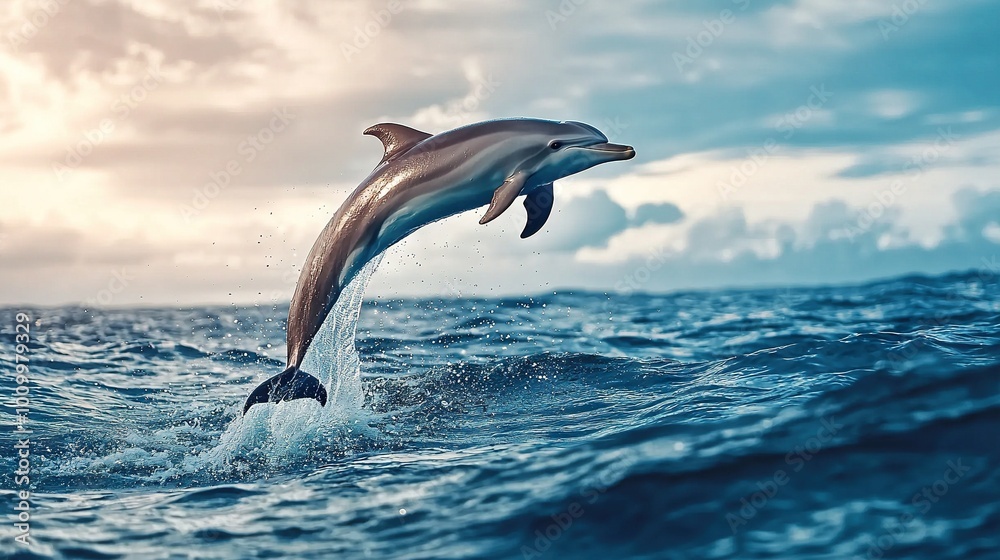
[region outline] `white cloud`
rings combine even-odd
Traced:
[[[806,0],[769,6],[752,3],[714,39],[685,74],[677,71],[669,56],[719,14],[714,7],[664,3],[584,4],[555,29],[549,27],[544,6],[507,4],[490,7],[413,1],[386,19],[387,1],[296,3],[206,0],[198,4],[72,1],[20,49],[0,49],[1,108],[0,253],[17,260],[2,274],[4,302],[77,302],[105,284],[112,268],[124,262],[136,267],[134,281],[118,302],[233,301],[288,297],[295,279],[289,277],[336,206],[378,160],[379,148],[359,134],[366,126],[388,118],[435,132],[492,116],[531,115],[628,124],[614,140],[637,145],[638,160],[597,169],[558,184],[556,214],[536,238],[518,240],[524,216],[512,211],[487,228],[468,215],[430,226],[385,259],[382,289],[389,293],[442,291],[445,281],[476,284],[480,290],[533,291],[544,285],[612,286],[635,259],[657,250],[691,269],[655,286],[698,285],[709,263],[728,262],[735,277],[743,260],[766,261],[778,269],[789,251],[807,253],[837,239],[836,223],[862,220],[897,179],[906,185],[870,227],[875,248],[936,250],[960,236],[996,241],[996,224],[980,218],[961,226],[970,209],[954,203],[957,189],[995,190],[1000,134],[995,133],[995,95],[975,95],[976,82],[926,80],[935,63],[910,50],[900,66],[885,53],[907,43],[902,30],[888,48],[874,23],[892,11],[889,4]],[[266,147],[192,222],[178,212],[193,196],[281,106],[293,109],[296,122]],[[936,25],[959,45],[984,17],[964,3],[929,5],[904,32],[919,46],[919,31]],[[774,122],[806,101],[810,84],[833,83],[836,95],[787,139]],[[61,180],[51,167],[109,116],[116,128]],[[111,105],[141,81],[152,66],[164,81],[120,121]],[[911,177],[905,164],[934,147],[934,132],[926,127],[954,126],[961,138]],[[675,203],[684,220],[638,227],[630,221],[641,205]],[[14,4],[0,30],[5,39],[37,5],[29,0]],[[771,136],[780,148],[759,164],[746,155]],[[963,52],[949,52],[942,73],[964,66]],[[971,56],[991,56],[990,44],[963,45]],[[583,219],[594,211],[614,220]],[[610,197],[595,204],[597,191]]]
[[[994,222],[990,222],[982,231],[982,235],[987,239],[996,244],[1000,244],[1000,223]]]
[[[488,119],[490,115],[483,110],[488,100],[502,84],[495,79],[493,75],[484,72],[479,62],[471,57],[462,61],[463,73],[468,88],[463,96],[451,99],[444,103],[434,104],[419,109],[403,121],[412,123],[414,127],[429,131],[437,132]]]
[[[883,119],[896,119],[907,116],[915,111],[919,105],[919,95],[913,92],[898,90],[882,90],[873,92],[868,95],[868,103],[872,114]]]

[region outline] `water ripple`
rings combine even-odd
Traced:
[[[255,383],[283,367],[285,308],[220,307],[97,311],[75,307],[27,310],[37,321],[30,350],[33,496],[39,545],[25,552],[4,539],[0,553],[26,558],[311,557],[475,558],[752,558],[988,558],[1000,549],[1000,496],[1000,287],[975,273],[934,278],[913,277],[861,286],[620,296],[574,292],[525,298],[382,300],[365,304],[357,327],[360,376],[349,378],[333,367],[331,385],[352,379],[325,410],[310,400],[283,404],[241,421],[241,402]],[[351,360],[335,352],[328,355],[349,373]],[[5,473],[18,468],[12,454],[2,455]],[[7,406],[0,414],[12,426],[15,413]],[[13,327],[0,324],[0,334],[10,340]],[[4,368],[14,367],[10,354],[0,356]]]

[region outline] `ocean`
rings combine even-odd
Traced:
[[[0,317],[4,436],[2,501],[6,510],[0,553],[7,558],[577,558],[999,558],[1000,554],[1000,288],[998,271],[982,270],[936,277],[909,277],[852,286],[621,294],[558,291],[519,298],[363,299],[363,282],[343,299],[304,367],[327,382],[331,400],[325,408],[310,400],[254,407],[242,418],[242,402],[258,382],[283,370],[286,306],[100,309],[74,307],[2,309]]]

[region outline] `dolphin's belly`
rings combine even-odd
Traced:
[[[490,203],[494,192],[516,168],[514,162],[497,155],[498,146],[490,145],[474,150],[431,151],[415,153],[411,158],[406,156],[376,170],[354,194],[349,202],[347,216],[364,215],[364,232],[356,236],[338,279],[341,288],[370,260],[423,226]]]
[[[431,189],[427,192],[413,197],[392,211],[384,221],[375,239],[376,251],[372,256],[383,251],[425,225],[489,204],[493,192],[488,185],[492,184],[487,181],[479,180],[441,188]]]

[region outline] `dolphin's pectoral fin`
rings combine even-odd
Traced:
[[[527,222],[520,236],[522,239],[527,238],[535,234],[543,227],[551,213],[553,202],[553,183],[547,183],[535,189],[526,196],[523,203],[527,212]]]
[[[392,123],[380,123],[370,127],[364,131],[364,135],[373,135],[383,142],[385,153],[380,163],[383,163],[408,150],[418,143],[433,135],[403,125]]]
[[[479,224],[485,224],[491,221],[503,213],[506,209],[510,207],[523,188],[527,179],[528,175],[520,172],[511,176],[499,187],[495,191],[491,202],[487,211],[481,219]]]
[[[258,403],[279,402],[307,398],[314,398],[324,407],[327,401],[327,391],[321,382],[315,377],[292,366],[281,373],[265,381],[254,390],[247,399],[243,411],[244,416],[251,406]]]

